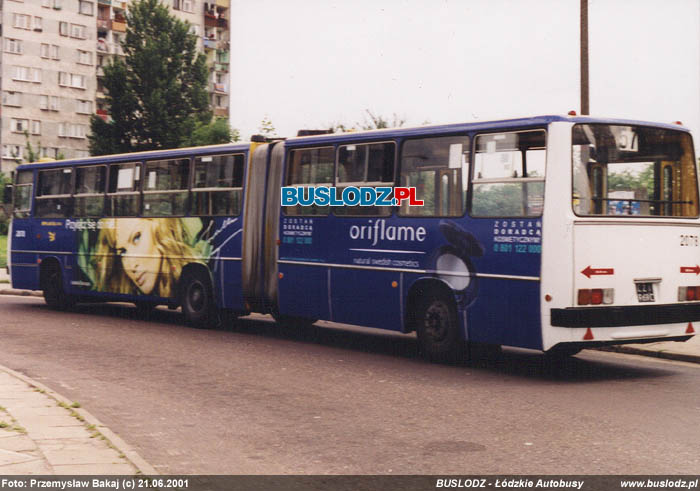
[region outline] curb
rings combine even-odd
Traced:
[[[103,424],[94,416],[82,408],[70,408],[85,419],[85,423],[95,425],[103,436],[120,452],[125,455],[127,460],[144,476],[159,475],[155,468],[147,462],[132,448],[122,439]],[[0,370],[16,378],[21,380],[31,386],[41,390],[48,396],[59,402],[64,404],[70,407],[73,402],[57,393],[46,386],[18,372],[4,366],[0,364]]]
[[[670,351],[658,351],[632,347],[622,345],[620,346],[610,346],[598,348],[599,351],[606,351],[626,354],[630,354],[657,358],[678,361],[700,364],[700,355],[681,353]]]
[[[8,295],[23,296],[27,296],[42,297],[43,293],[39,291],[23,290],[9,288],[0,290],[0,294]]]

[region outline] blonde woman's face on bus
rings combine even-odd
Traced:
[[[121,255],[122,265],[126,274],[143,294],[149,294],[153,293],[161,266],[162,256],[156,247],[154,232],[155,222],[149,220],[135,219],[123,219],[118,221],[118,225],[116,233],[116,248]]]

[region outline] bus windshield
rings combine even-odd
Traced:
[[[698,217],[698,193],[692,141],[688,133],[652,127],[599,124],[578,124],[573,127],[572,157],[573,163],[573,191],[572,200],[575,213],[581,216],[606,216],[615,217],[638,216],[677,217]]]

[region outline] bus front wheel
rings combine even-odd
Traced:
[[[205,328],[217,325],[216,321],[217,317],[214,303],[213,292],[210,280],[203,272],[195,270],[187,273],[182,280],[181,301],[182,311],[188,324],[197,328]]]
[[[465,346],[460,334],[460,330],[457,320],[457,314],[454,302],[440,295],[426,297],[421,299],[415,311],[415,326],[421,353],[426,359],[432,362],[447,363],[456,363],[463,359],[465,351]]]
[[[43,279],[42,284],[43,294],[46,304],[51,308],[55,310],[65,310],[71,307],[74,303],[71,296],[66,293],[64,289],[62,276],[60,268],[56,265],[49,265],[43,272]]]

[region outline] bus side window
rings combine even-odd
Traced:
[[[544,130],[527,131],[477,135],[475,142],[475,155],[472,181],[473,189],[471,201],[471,215],[478,217],[530,217],[541,216],[544,203],[544,190],[546,151],[546,134]]]
[[[416,198],[424,201],[424,206],[409,206],[404,202],[399,211],[400,216],[444,216],[455,217],[464,215],[468,182],[469,140],[468,136],[448,136],[407,140],[402,146],[400,186],[416,187]]]
[[[13,213],[15,218],[25,218],[30,215],[33,184],[33,171],[29,170],[25,170],[17,172],[16,181],[13,190]]]
[[[73,172],[71,168],[58,168],[60,169],[40,170],[38,173],[38,180],[36,192],[36,205],[35,216],[42,218],[63,218],[71,216],[72,212],[71,208],[72,200],[72,180]]]
[[[96,166],[76,167],[76,186],[74,198],[74,216],[79,217],[102,217],[104,209],[104,195],[106,188],[106,166],[102,165]]]
[[[393,186],[394,182],[395,156],[395,145],[392,141],[387,143],[357,144],[340,146],[338,150],[337,193],[340,194],[344,188],[349,186],[364,187]],[[356,206],[333,207],[334,214],[349,216],[390,216],[393,208],[389,206]]]
[[[195,216],[240,215],[241,209],[243,178],[243,173],[245,158],[243,154],[229,154],[198,157],[195,159],[192,190],[191,215]]]
[[[109,166],[108,189],[106,215],[116,217],[131,217],[139,215],[140,201],[140,163],[135,163],[131,163],[113,164]]]
[[[332,186],[335,160],[335,152],[333,147],[319,147],[294,150],[290,151],[287,156],[287,167],[285,185],[301,187],[312,186]],[[285,214],[289,216],[324,216],[329,214],[329,206],[304,206],[298,205],[283,207]]]
[[[145,176],[143,190],[143,217],[178,216],[185,216],[187,207],[189,172],[189,159],[153,161],[146,162]]]

